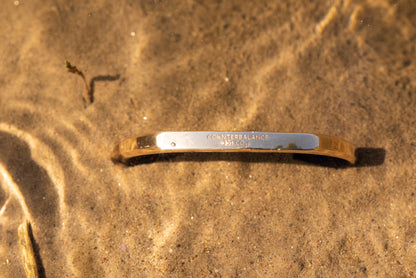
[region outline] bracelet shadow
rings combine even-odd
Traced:
[[[296,164],[317,166],[321,167],[336,168],[368,167],[382,165],[385,159],[386,153],[385,149],[381,148],[357,148],[355,153],[357,160],[355,164],[351,164],[344,160],[327,156],[304,154],[276,153],[192,153],[181,153],[169,154],[151,155],[133,158],[124,163],[128,166],[134,166],[143,164],[169,162],[187,162],[224,161],[237,161],[251,163],[273,163]]]

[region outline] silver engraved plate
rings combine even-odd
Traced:
[[[241,149],[264,150],[315,150],[319,145],[319,137],[313,134],[299,133],[276,133],[254,132],[162,132],[157,135],[156,140],[156,145],[163,150],[174,150],[223,149]]]

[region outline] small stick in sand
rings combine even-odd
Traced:
[[[27,278],[38,278],[39,274],[38,270],[35,256],[30,235],[30,224],[28,220],[27,220],[19,226],[18,231],[19,246],[22,254],[23,265]]]
[[[86,106],[92,103],[92,98],[93,100],[92,93],[89,87],[86,79],[82,71],[81,71],[75,66],[71,65],[69,61],[66,61],[66,68],[67,68],[69,72],[79,75],[83,79],[84,85],[84,93],[83,100]]]

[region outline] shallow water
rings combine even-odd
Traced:
[[[42,277],[76,277],[207,276],[211,277],[294,276],[413,276],[416,265],[415,201],[416,91],[415,71],[416,5],[411,1],[317,1],[299,4],[289,1],[258,3],[243,1],[212,2],[184,1],[69,3],[62,1],[17,1],[4,4],[0,12],[0,106],[0,271],[1,277],[25,277],[18,243],[17,229],[27,218],[32,225],[35,251]],[[291,156],[228,154],[174,156],[129,167],[115,164],[109,159],[114,145],[128,137],[157,131],[206,130],[322,133],[341,137],[363,148],[378,148],[386,154],[381,163],[363,163],[356,167],[340,167],[299,161]],[[66,60],[84,72],[88,84],[93,84],[94,102],[85,108],[82,98],[84,85],[79,76],[69,73],[65,67]]]

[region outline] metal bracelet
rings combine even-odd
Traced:
[[[168,153],[203,152],[260,152],[293,153],[321,155],[334,157],[349,161],[352,165],[356,161],[354,145],[342,139],[328,135],[304,133],[279,133],[257,132],[234,132],[212,131],[192,131],[188,132],[165,132],[129,138],[123,141],[115,147],[112,156],[113,160],[125,163],[129,161],[129,159],[140,156]]]

